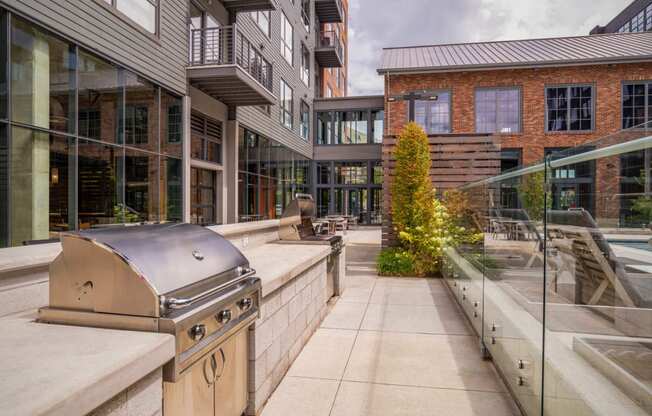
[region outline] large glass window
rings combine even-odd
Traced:
[[[379,110],[375,111],[372,111],[372,131],[373,143],[380,144],[382,143],[384,134],[384,110]]]
[[[182,221],[183,217],[183,178],[182,173],[183,163],[181,159],[170,157],[162,157],[160,169],[160,203],[161,221]]]
[[[301,103],[300,124],[301,122],[300,129],[301,136],[305,141],[309,140],[310,132],[310,107],[306,102],[302,100]]]
[[[161,153],[177,157],[182,157],[183,119],[183,109],[182,98],[167,92],[168,91],[161,90],[160,108],[161,118],[160,149]]]
[[[122,196],[124,178],[122,174],[124,149],[120,147],[87,140],[79,140],[78,151],[78,204],[79,228],[84,229],[109,224],[125,222],[135,218],[125,211]]]
[[[499,133],[508,134],[520,132],[520,91],[516,88],[502,88],[500,89],[482,89],[476,90],[475,96],[476,116],[476,132],[481,133]]]
[[[159,140],[158,136],[159,132],[158,124],[159,120],[159,111],[158,88],[151,83],[136,75],[125,70],[123,73],[125,96],[125,104],[124,143],[129,146],[136,147],[149,151],[158,152]]]
[[[280,120],[282,125],[290,129],[294,128],[293,127],[293,90],[282,78],[280,81]]]
[[[316,166],[317,170],[317,184],[321,185],[324,184],[331,184],[331,162],[318,162]]]
[[[218,121],[212,120],[194,112],[191,116],[191,152],[192,158],[217,163],[222,163],[222,123]]]
[[[203,225],[216,225],[216,173],[211,170],[196,168],[191,168],[191,223]]]
[[[271,22],[270,11],[255,11],[250,14],[252,18],[260,29],[267,37],[271,37]]]
[[[348,111],[344,112],[335,112],[335,143],[340,144],[364,144],[368,143],[368,113],[365,111]]]
[[[623,119],[622,124],[623,128],[631,128],[652,121],[652,82],[648,83],[628,83],[623,85],[623,98],[622,109]]]
[[[303,81],[306,86],[310,86],[310,53],[308,49],[302,44],[301,64],[300,73],[301,80]]]
[[[158,183],[159,155],[128,148],[125,152],[125,216],[128,222],[157,221],[159,216],[158,203]]]
[[[122,143],[121,132],[119,132],[119,115],[122,111],[121,105],[122,94],[119,81],[118,68],[99,58],[83,51],[79,51],[79,82],[78,101],[79,135],[85,137],[112,143]]]
[[[585,131],[592,130],[593,126],[593,87],[589,85],[583,86],[572,86],[552,87],[546,88],[546,115],[547,123],[546,130],[550,132],[561,131]]]
[[[293,65],[293,54],[294,34],[293,27],[291,23],[288,19],[286,15],[282,11],[281,16],[281,54],[290,65]]]
[[[30,241],[56,238],[56,232],[75,229],[73,193],[75,176],[74,167],[74,139],[25,128],[13,127],[11,141],[0,147],[6,149],[10,145],[10,160],[8,173],[8,183],[4,181],[7,186],[4,190],[9,217],[3,214],[2,222],[9,221],[3,228],[7,230],[11,240],[9,245],[20,245]]]
[[[18,122],[47,129],[74,133],[74,90],[75,86],[74,53],[74,46],[54,37],[30,23],[16,18],[12,18],[11,31],[11,98],[12,120]]]
[[[451,133],[451,127],[450,96],[450,92],[441,92],[434,96],[432,100],[415,100],[415,122],[422,126],[427,134],[440,134]]]

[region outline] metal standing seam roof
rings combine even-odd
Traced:
[[[384,48],[381,63],[378,73],[405,72],[447,72],[464,70],[554,66],[580,64],[652,61],[652,32],[641,32],[553,38],[486,42],[393,48]]]

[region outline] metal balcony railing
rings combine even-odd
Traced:
[[[271,63],[265,59],[260,51],[237,29],[236,25],[212,28],[198,29],[191,30],[190,66],[213,65],[237,65],[250,75],[270,92],[272,91],[273,69]]]
[[[343,59],[343,47],[338,35],[336,31],[331,30],[329,31],[322,31],[320,34],[320,47],[325,48],[335,48],[336,52],[341,59]]]

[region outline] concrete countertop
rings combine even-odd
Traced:
[[[280,244],[270,243],[249,249],[244,249],[243,253],[249,261],[251,267],[255,269],[262,282],[262,296],[264,297],[281,287],[286,283],[320,261],[327,257],[331,251],[330,245],[300,244]]]
[[[35,323],[36,314],[32,313],[0,319],[0,331],[3,335],[0,344],[0,356],[2,360],[0,367],[0,414],[23,415],[63,415],[68,416],[85,415],[164,364],[172,358],[175,352],[174,336],[165,334],[102,329]]]
[[[61,251],[61,243],[52,243],[6,248],[0,249],[0,273],[7,273],[21,270],[47,266]]]

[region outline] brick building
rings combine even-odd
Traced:
[[[391,209],[392,153],[396,136],[407,121],[413,120],[422,125],[430,137],[432,160],[431,179],[438,190],[455,187],[521,165],[531,164],[554,152],[592,142],[621,130],[634,127],[652,119],[652,39],[650,32],[563,38],[385,49],[379,73],[384,76],[386,137],[383,144],[384,180],[385,187],[384,209],[387,214]],[[586,199],[587,195],[618,192],[623,183],[615,165],[606,161],[596,166],[578,166],[574,172],[561,172],[553,185],[553,202],[558,209],[582,207],[591,211],[598,210],[615,225],[623,220],[627,207],[618,201],[609,206],[599,198]],[[391,242],[391,217],[384,215],[384,242]],[[517,197],[505,197],[504,205],[518,205]],[[437,151],[447,145],[451,152]]]
[[[326,38],[327,42],[335,38],[341,45],[341,66],[334,66],[322,68],[320,74],[319,96],[327,98],[336,97],[346,97],[348,94],[348,19],[348,0],[341,0],[341,7],[344,18],[338,23],[323,23],[321,29],[321,36]]]

